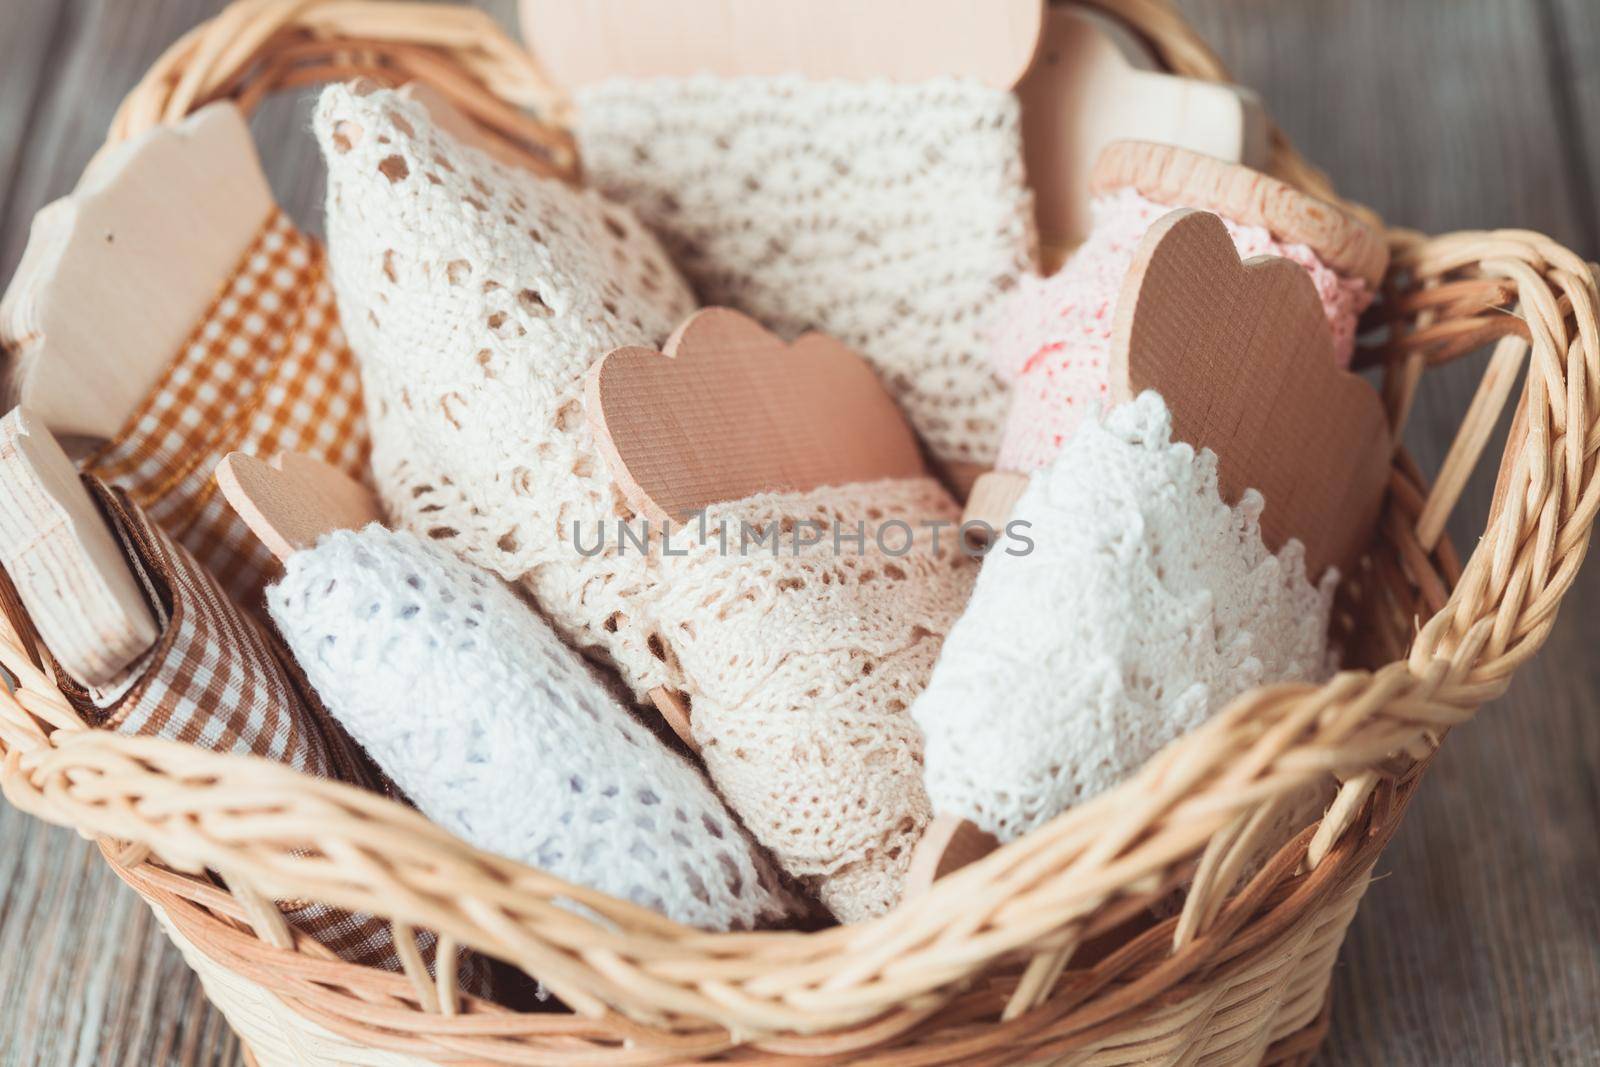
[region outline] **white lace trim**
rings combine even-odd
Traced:
[[[838,918],[852,922],[884,913],[899,901],[911,850],[930,814],[921,779],[921,742],[908,709],[927,681],[941,643],[968,597],[977,566],[957,549],[958,508],[934,480],[920,479],[861,484],[802,493],[764,495],[707,510],[706,535],[672,547],[684,556],[657,555],[662,580],[640,604],[652,617],[676,685],[693,693],[692,726],[704,760],[722,795],[785,870],[807,883]],[[797,538],[784,535],[776,553],[762,547],[739,555],[741,528],[797,530],[808,520],[827,532],[818,543],[796,548]],[[835,552],[832,531],[866,532],[862,552],[842,538]],[[936,551],[928,522],[945,523]],[[724,552],[718,531],[727,528],[730,549]]]
[[[627,211],[590,192],[506,166],[440,131],[422,106],[390,91],[331,86],[320,97],[314,123],[329,169],[327,224],[331,273],[347,335],[360,363],[373,437],[375,478],[389,512],[406,527],[527,588],[560,632],[582,648],[605,655],[639,693],[661,681],[659,663],[648,651],[648,634],[630,625],[607,631],[605,621],[626,616],[631,597],[644,578],[641,561],[608,552],[589,559],[571,551],[569,525],[628,516],[594,447],[581,399],[584,374],[593,362],[620,345],[659,346],[695,306],[691,293],[654,238]]]
[[[1324,679],[1333,668],[1326,637],[1337,575],[1330,572],[1316,588],[1307,581],[1302,546],[1292,541],[1275,555],[1263,547],[1258,522],[1263,500],[1252,490],[1233,508],[1219,500],[1215,455],[1171,442],[1171,417],[1159,395],[1147,393],[1079,429],[1052,464],[1033,476],[1012,517],[1031,522],[1032,553],[992,555],[984,564],[971,604],[950,635],[929,685],[912,709],[926,739],[926,781],[935,811],[965,817],[1003,840],[1012,840],[1127,777],[1170,741],[1195,727],[1246,689],[1269,682]]]
[[[951,79],[916,84],[811,82],[794,77],[699,78],[607,82],[580,90],[578,132],[587,173],[599,189],[632,209],[659,234],[705,303],[740,308],[787,337],[815,328],[840,338],[870,359],[933,452],[941,459],[992,464],[1006,408],[1006,388],[989,367],[983,330],[989,309],[1034,261],[1032,198],[1024,180],[1018,103],[1011,93]]]
[[[500,581],[412,535],[372,525],[362,531],[341,531],[288,558],[284,578],[268,591],[268,607],[295,656],[330,710],[408,797],[435,823],[472,844],[706,929],[748,928],[783,917],[788,907],[772,869],[694,769],[638,724],[553,631]]]

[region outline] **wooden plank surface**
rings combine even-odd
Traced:
[[[1518,676],[1509,694],[1451,737],[1389,850],[1353,927],[1337,976],[1329,1063],[1364,1065],[1600,1063],[1600,895],[1593,880],[1599,871],[1600,675],[1590,654],[1600,616],[1600,568],[1582,575],[1543,654]],[[1390,221],[1430,232],[1514,225],[1542,230],[1592,258],[1600,252],[1592,224],[1595,190],[1573,164],[1593,122],[1575,124],[1570,102],[1580,88],[1551,58],[1557,41],[1580,53],[1600,46],[1600,23],[1592,0],[1574,0],[1559,14],[1537,0],[1417,0],[1267,5],[1229,0],[1186,0],[1184,7],[1242,80],[1257,87],[1289,134],[1348,194],[1374,206]],[[1474,389],[1482,356],[1429,377],[1406,438],[1425,471],[1436,469]],[[1470,551],[1487,510],[1493,472],[1477,476],[1449,528],[1459,547]]]
[[[1543,655],[1520,675],[1508,695],[1450,738],[1368,894],[1337,973],[1333,1034],[1322,1063],[1348,1065],[1600,1064],[1600,891],[1600,666],[1590,652],[1600,617],[1600,567],[1591,566],[1571,596]],[[1588,0],[1378,0],[1180,0],[1185,9],[1245,83],[1257,88],[1300,146],[1350,194],[1371,203],[1393,222],[1428,230],[1514,225],[1541,229],[1591,257],[1600,253],[1593,175],[1600,174],[1600,74],[1586,60],[1600,44],[1600,5]],[[41,826],[0,803],[0,1066],[111,1064],[207,1067],[240,1063],[237,1043],[139,901],[102,866],[94,849],[71,833]],[[3,0],[0,4],[0,278],[10,277],[36,208],[68,190],[102,135],[119,98],[166,44],[217,6],[216,0]],[[255,123],[275,189],[289,211],[313,227],[322,185],[302,101],[272,105]],[[1481,357],[1432,377],[1419,402],[1407,440],[1426,469],[1437,464],[1473,388]],[[1492,473],[1484,472],[1472,485],[1450,531],[1469,550],[1486,508]],[[509,18],[510,0],[490,5]]]

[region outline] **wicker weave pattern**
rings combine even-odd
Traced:
[[[700,1060],[738,1049],[742,1062],[918,1064],[1305,1062],[1320,1041],[1327,976],[1357,899],[1443,734],[1504,691],[1513,672],[1539,649],[1584,556],[1600,496],[1593,455],[1600,439],[1600,299],[1592,266],[1536,233],[1501,231],[1436,237],[1391,233],[1394,258],[1374,320],[1389,327],[1386,343],[1356,359],[1382,365],[1390,422],[1401,427],[1426,369],[1489,343],[1496,346],[1480,391],[1431,491],[1404,452],[1396,456],[1380,541],[1340,606],[1358,664],[1321,687],[1288,686],[1252,692],[1160,754],[1132,780],[935,885],[928,894],[871,923],[808,934],[708,935],[468,847],[392,802],[259,761],[211,756],[176,744],[87,732],[15,639],[0,640],[0,661],[21,680],[16,697],[0,698],[0,783],[11,802],[44,818],[133,846],[105,848],[121,874],[164,913],[220,1003],[267,1063],[398,1063],[466,1058],[498,1064],[661,1064]],[[394,6],[339,0],[250,0],[173,48],[118,119],[123,135],[223,92],[260,95],[252,71],[291,85],[351,67],[294,67],[276,56],[306,47],[341,57],[340,31],[370,41]],[[438,930],[445,946],[468,945],[537,973],[575,1011],[523,1016],[462,997],[412,964],[404,977],[350,967],[287,928],[266,900],[304,896]],[[420,54],[478,95],[526,99],[534,82],[508,88],[478,37],[428,8],[406,7],[403,52]],[[1488,528],[1463,569],[1442,531],[1526,360],[1530,363]],[[1346,783],[1322,824],[1290,843],[1237,895],[1225,892],[1274,805],[1330,769]],[[1222,67],[1162,0],[1095,0],[1135,25],[1178,73],[1223,78]],[[1123,925],[1171,886],[1193,880],[1182,913],[1138,934]],[[1273,171],[1324,196],[1327,182],[1275,136]],[[557,896],[583,901],[602,923],[555,906]],[[219,871],[231,893],[189,872]]]

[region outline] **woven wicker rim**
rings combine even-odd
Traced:
[[[509,38],[487,13],[471,8],[381,0],[237,0],[211,20],[196,27],[170,46],[128,95],[113,118],[107,144],[120,143],[157,125],[174,123],[208,103],[230,98],[248,115],[267,94],[299,87],[363,77],[391,87],[418,80],[436,89],[462,113],[523,157],[537,170],[576,179],[579,159],[569,128],[570,104],[526,51]]]
[[[1251,692],[1161,753],[1133,779],[949,878],[880,921],[822,931],[712,935],[467,846],[396,803],[264,762],[85,729],[28,654],[28,635],[0,634],[0,660],[21,684],[0,701],[0,786],[14,805],[100,838],[120,873],[165,910],[208,955],[266,985],[300,1014],[379,1048],[517,1063],[678,1062],[740,1046],[773,1056],[843,1057],[851,1062],[966,1063],[1019,1049],[1068,1050],[1231,973],[1364,881],[1443,734],[1504,691],[1513,672],[1539,649],[1585,554],[1600,494],[1594,475],[1600,328],[1595,268],[1547,238],[1524,231],[1464,232],[1435,238],[1391,230],[1392,263],[1371,325],[1386,327],[1385,341],[1362,352],[1362,364],[1382,366],[1390,423],[1402,428],[1425,369],[1495,342],[1483,381],[1431,491],[1405,453],[1397,453],[1379,546],[1347,586],[1346,621],[1375,671],[1345,671],[1323,686],[1279,686]],[[356,73],[395,79],[423,69],[464,95],[457,103],[495,132],[555,154],[570,139],[513,125],[480,98],[497,94],[562,116],[564,104],[493,26],[459,11],[353,0],[245,0],[170,49],[118,114],[113,141],[223,95],[251,103],[270,88]],[[451,975],[435,984],[412,958],[403,977],[345,965],[287,927],[270,900],[305,896],[438,930],[446,949],[466,944],[537,974],[575,1013],[524,1016],[455,995]],[[1463,568],[1442,532],[1526,361],[1529,365],[1488,526]],[[1227,891],[1276,804],[1332,771],[1343,783],[1331,810],[1236,895]],[[1224,79],[1223,67],[1162,0],[1093,0],[1143,33],[1175,72]],[[1118,925],[1172,885],[1193,878],[1181,915],[1131,940],[1115,940]],[[1274,131],[1271,170],[1278,178],[1372,218],[1347,202]],[[866,1053],[937,1021],[939,1042],[915,1055]],[[1094,959],[1084,946],[1105,934],[1116,947]],[[557,901],[579,901],[593,917],[578,916]]]

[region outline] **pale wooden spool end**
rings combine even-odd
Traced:
[[[676,0],[670,4],[655,0],[521,0],[521,14],[528,47],[559,84],[575,88],[618,77],[645,78],[688,77],[707,72],[719,77],[798,75],[811,80],[916,81],[958,76],[1000,89],[1011,89],[1030,66],[1041,35],[1043,0],[887,0],[808,0],[804,3],[778,3],[771,0]]]
[[[243,114],[231,103],[218,101],[174,125],[154,128],[134,140],[103,149],[70,195],[47,206],[36,218],[22,260],[0,305],[0,342],[16,351],[10,391],[54,432],[107,440],[117,434],[153,388],[275,207]]]
[[[1257,96],[1249,90],[1235,85],[1181,77],[1157,71],[1145,44],[1114,20],[1082,5],[1057,3],[1048,8],[1038,57],[1016,89],[1021,108],[1026,168],[1035,196],[1038,227],[1046,268],[1063,261],[1067,252],[1087,237],[1091,224],[1091,172],[1102,150],[1113,141],[1134,140],[1174,145],[1224,161],[1259,168],[1268,163],[1268,120]]]
[[[226,499],[253,532],[280,561],[297,551],[312,547],[325,534],[344,529],[358,529],[383,520],[382,509],[373,491],[330,465],[300,454],[279,454],[270,463],[236,451],[219,462],[215,475]]]
[[[995,533],[1003,531],[1019,499],[1029,484],[1029,475],[1020,472],[996,470],[982,475],[974,484],[962,516],[963,532],[969,547],[975,550],[988,547],[993,538],[984,539],[981,529],[969,529],[967,524],[982,523]]]
[[[657,687],[649,690],[649,695],[659,714],[676,735],[691,751],[698,752],[699,747],[693,736],[690,717],[690,708],[685,695],[666,687]]]
[[[141,587],[99,509],[84,486],[73,464],[38,416],[18,406],[0,420],[0,558],[42,641],[69,676],[86,687],[111,686],[156,642],[161,632]]]
[[[905,880],[904,899],[910,899],[924,893],[939,879],[988,855],[1000,847],[998,839],[967,820],[954,815],[935,815],[915,847]]]
[[[936,474],[944,486],[960,504],[968,500],[978,480],[991,470],[987,465],[975,462],[958,460],[941,460],[936,457],[930,457]]]

